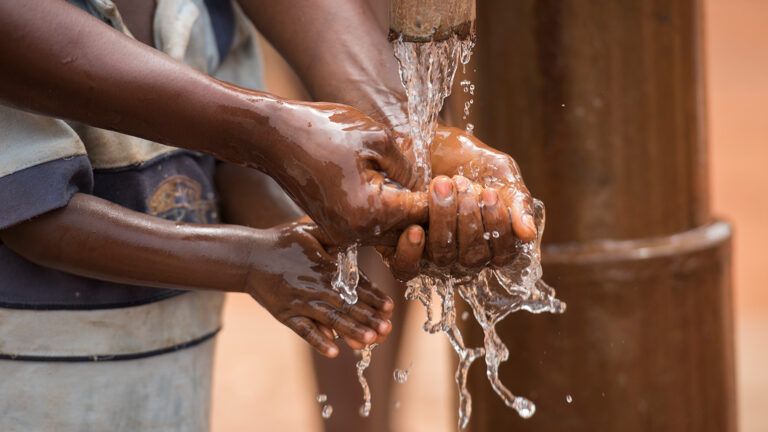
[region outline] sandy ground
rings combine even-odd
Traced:
[[[711,164],[714,211],[736,223],[735,268],[738,375],[741,431],[746,432],[768,432],[768,419],[762,412],[768,405],[768,281],[768,265],[764,265],[764,245],[768,244],[768,226],[762,225],[768,215],[768,173],[764,167],[768,155],[768,38],[768,3],[764,0],[707,0],[706,5],[707,47]],[[231,295],[226,306],[224,331],[218,342],[215,376],[213,427],[214,432],[279,431],[317,431],[321,422],[318,404],[313,400],[316,391],[306,347],[289,331],[279,325],[247,296]],[[401,402],[396,418],[397,432],[453,430],[449,415],[452,388],[446,357],[439,354],[448,352],[443,339],[422,334],[413,319],[421,320],[418,309],[413,307],[406,327],[414,330],[406,338],[403,359],[414,363],[413,373],[395,397]],[[298,96],[297,90],[286,87],[284,66],[271,62],[268,74],[269,83],[274,91],[285,96]],[[423,367],[429,360],[435,367]]]

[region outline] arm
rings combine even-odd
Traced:
[[[334,357],[338,350],[328,329],[333,328],[348,339],[364,344],[383,338],[392,328],[387,322],[392,309],[391,300],[365,282],[360,286],[360,304],[342,310],[342,302],[338,294],[329,288],[334,264],[311,233],[314,227],[304,224],[283,225],[266,231],[230,225],[208,225],[178,224],[129,210],[90,195],[76,194],[66,207],[39,216],[31,220],[0,231],[0,239],[12,250],[37,264],[82,276],[113,282],[144,286],[240,292],[249,293],[277,319],[300,335],[322,353]]]
[[[391,140],[387,129],[354,109],[342,105],[290,102],[270,95],[233,86],[206,76],[116,31],[80,10],[62,1],[29,0],[22,8],[13,2],[0,2],[0,101],[17,107],[150,139],[161,143],[210,153],[223,160],[260,168],[271,176],[333,240],[341,243],[371,238],[377,224],[385,231],[403,228],[407,223],[426,219],[426,204],[406,191],[387,186],[379,170],[408,187],[412,183],[410,166]]]
[[[406,97],[399,77],[397,61],[368,1],[364,0],[239,0],[249,17],[289,62],[315,99],[334,101],[352,105],[403,135],[408,135]],[[433,175],[452,177],[465,173],[471,181],[490,187],[494,190],[486,191],[455,185],[442,188],[446,195],[438,198],[432,186],[428,195],[430,200],[428,254],[431,260],[447,265],[457,260],[464,266],[475,266],[491,259],[499,265],[509,262],[515,238],[530,242],[536,235],[530,194],[523,183],[517,166],[510,156],[489,147],[474,137],[456,128],[440,128],[431,146]],[[393,268],[397,274],[413,274],[413,267],[399,269],[396,263]],[[485,241],[483,233],[497,231],[500,237]],[[477,209],[481,198],[485,204],[494,203],[483,211]],[[498,181],[485,185],[485,177],[493,175]],[[439,178],[441,184],[451,179]],[[433,205],[439,201],[445,205]],[[470,165],[481,169],[470,169]]]
[[[398,66],[387,38],[367,0],[238,0],[243,9],[259,30],[289,62],[314,99],[342,103],[357,107],[380,122],[392,127],[407,126],[407,112],[406,99],[398,73]]]

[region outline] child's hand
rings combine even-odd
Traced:
[[[429,185],[429,228],[427,234],[421,226],[412,225],[402,233],[393,254],[389,251],[389,263],[394,275],[402,280],[408,280],[419,273],[423,253],[435,265],[459,272],[467,268],[476,268],[490,263],[500,266],[508,263],[515,257],[517,241],[532,241],[536,235],[536,228],[533,222],[532,199],[522,180],[517,164],[510,156],[490,148],[474,137],[459,129],[442,127],[438,130],[431,147],[432,166],[435,177]]]
[[[452,177],[459,175],[483,186],[486,190],[491,189],[495,192],[498,199],[498,207],[505,210],[506,225],[510,225],[508,229],[498,231],[502,239],[507,232],[525,242],[534,240],[536,236],[536,226],[534,221],[533,200],[523,181],[519,168],[511,156],[488,146],[475,137],[458,128],[439,127],[430,148],[433,176],[442,175]],[[483,218],[486,219],[486,208],[483,207]],[[486,195],[489,200],[494,197]]]
[[[297,222],[276,227],[270,230],[271,234],[265,241],[268,247],[261,244],[253,249],[251,259],[252,267],[247,280],[247,291],[276,318],[303,338],[322,354],[328,357],[335,357],[340,350],[334,342],[334,330],[355,350],[375,342],[382,342],[391,330],[390,319],[394,304],[389,297],[377,289],[362,275],[358,288],[359,301],[353,305],[347,305],[331,287],[331,280],[336,268],[334,262],[313,234],[319,232],[314,224]]]

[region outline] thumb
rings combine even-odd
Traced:
[[[532,205],[532,199],[527,189],[523,186],[521,191],[514,188],[505,188],[504,193],[504,200],[510,212],[512,227],[515,234],[521,241],[528,242],[536,239],[537,233],[537,228],[534,217]]]
[[[428,221],[428,196],[426,192],[415,192],[402,188],[396,187],[391,185],[383,184],[381,187],[381,201],[383,205],[383,210],[382,215],[387,222],[387,230],[397,229],[401,230],[411,225],[425,225]]]
[[[396,182],[408,189],[415,190],[421,190],[424,188],[423,179],[423,172],[424,168],[416,166],[413,160],[415,158],[408,156],[413,152],[409,146],[401,145],[397,143],[404,140],[402,138],[398,141],[391,132],[387,131],[387,141],[381,146],[377,161],[380,167],[386,174],[387,178]]]

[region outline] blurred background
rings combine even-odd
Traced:
[[[768,0],[705,0],[706,58],[710,168],[713,212],[735,224],[734,258],[737,376],[740,431],[745,432],[768,432],[768,417],[762,412],[768,404],[768,264],[763,263],[765,247],[768,242],[768,217],[768,99]],[[213,432],[230,432],[258,430],[317,432],[321,427],[320,407],[314,398],[318,393],[312,372],[308,348],[293,334],[274,320],[246,295],[233,294],[228,297],[224,320],[225,329],[218,340],[213,399]],[[413,362],[408,382],[398,386],[394,398],[401,403],[395,413],[395,427],[398,432],[455,430],[453,398],[454,387],[447,343],[441,335],[430,336],[421,331],[420,324],[424,317],[420,307],[411,307],[406,325],[407,333],[399,364],[406,367]],[[267,60],[267,84],[270,91],[285,97],[303,98],[304,94],[288,67],[268,45],[264,44]],[[334,406],[334,410],[356,410],[357,406]]]

